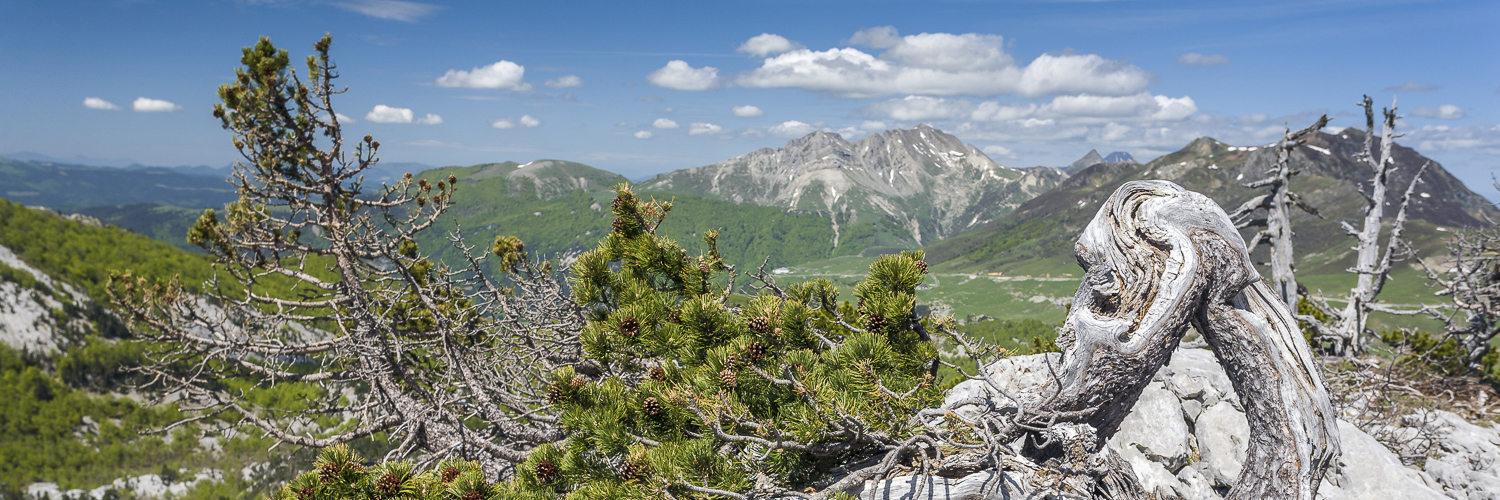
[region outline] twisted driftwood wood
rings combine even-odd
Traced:
[[[1312,499],[1327,468],[1340,454],[1337,426],[1323,378],[1292,314],[1252,266],[1242,238],[1224,211],[1211,199],[1167,181],[1138,181],[1125,184],[1110,197],[1077,241],[1076,254],[1086,274],[1076,293],[1074,305],[1057,341],[1064,352],[1057,378],[1029,397],[1038,413],[1079,416],[1047,423],[1086,424],[1096,430],[1094,447],[1098,450],[1117,429],[1157,370],[1166,363],[1190,325],[1201,331],[1230,377],[1246,411],[1251,433],[1247,458],[1229,499]],[[1141,498],[1145,496],[1125,461],[1105,459],[1108,474],[1101,475],[1092,495],[1107,498]],[[926,481],[923,498],[986,498],[985,480]],[[907,498],[917,480],[898,478],[866,486],[862,496],[869,498]],[[1046,449],[1031,452],[1046,455]]]

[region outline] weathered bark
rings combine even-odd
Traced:
[[[1290,188],[1290,178],[1298,173],[1291,165],[1291,152],[1296,148],[1306,144],[1306,138],[1326,126],[1329,120],[1326,115],[1322,115],[1314,124],[1295,132],[1285,130],[1283,138],[1277,145],[1278,159],[1268,173],[1269,177],[1246,184],[1249,188],[1270,187],[1269,192],[1256,197],[1242,205],[1230,215],[1231,219],[1238,221],[1237,228],[1260,226],[1267,228],[1256,234],[1246,248],[1252,252],[1260,243],[1270,245],[1270,255],[1271,287],[1287,306],[1295,308],[1298,295],[1295,274],[1290,213],[1293,206],[1321,218],[1317,210],[1305,203]],[[1250,215],[1262,209],[1266,210],[1266,219],[1251,219]]]
[[[1322,377],[1290,311],[1258,274],[1231,220],[1212,200],[1164,180],[1126,183],[1110,197],[1079,239],[1075,252],[1086,273],[1057,344],[1065,349],[1057,387],[1044,390],[1041,410],[1059,413],[1097,408],[1079,420],[1096,428],[1101,442],[1113,434],[1156,371],[1165,363],[1191,322],[1203,333],[1234,383],[1251,425],[1252,437],[1247,461],[1230,498],[1312,498],[1327,466],[1339,455],[1337,426]]]

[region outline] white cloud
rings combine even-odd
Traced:
[[[118,106],[101,98],[93,97],[87,97],[83,102],[84,106],[91,109],[104,110],[116,110],[120,109]]]
[[[764,112],[758,107],[751,105],[746,105],[742,106],[737,106],[733,107],[733,114],[738,117],[759,117],[764,115]]]
[[[876,131],[885,130],[887,126],[886,122],[880,121],[864,120],[858,127],[859,130],[866,131]]]
[[[1185,119],[1198,111],[1191,97],[1174,98],[1141,93],[1125,96],[1104,96],[1085,94],[1055,97],[1046,106],[1029,103],[1003,103],[996,101],[984,101],[976,104],[968,100],[920,96],[911,96],[874,103],[861,109],[868,116],[907,122],[939,120],[967,120],[979,122],[999,122],[1023,120],[1061,120],[1067,122],[1081,122],[1100,123],[1107,121],[1173,121]]]
[[[781,36],[768,33],[763,33],[749,39],[736,49],[739,52],[759,56],[782,53],[801,48],[800,46]]]
[[[1466,116],[1465,111],[1457,106],[1449,104],[1445,104],[1436,108],[1426,107],[1420,107],[1410,112],[1414,116],[1441,119],[1460,119]]]
[[[998,156],[1012,159],[1017,158],[1017,155],[1011,150],[1005,147],[997,145],[992,145],[986,146],[982,149],[984,153],[992,157]]]
[[[717,68],[711,67],[693,68],[686,62],[682,60],[671,60],[663,67],[647,75],[646,80],[653,85],[676,90],[695,91],[709,90],[720,86]]]
[[[663,118],[658,118],[653,122],[652,127],[660,129],[674,129],[679,128],[679,124],[671,119]]]
[[[1195,52],[1189,52],[1178,57],[1176,61],[1178,65],[1189,67],[1203,67],[1229,64],[1229,58],[1221,54],[1215,54],[1207,55]]]
[[[653,136],[652,132],[643,130],[637,132],[632,135],[638,139],[649,139]]]
[[[873,28],[856,34],[849,42],[885,49],[878,57],[855,48],[835,48],[822,51],[799,49],[766,59],[759,68],[739,75],[735,81],[745,87],[768,88],[792,88],[831,93],[847,97],[870,97],[895,94],[939,96],[982,96],[1006,94],[1033,97],[1070,94],[1127,95],[1142,91],[1152,80],[1151,74],[1135,66],[1094,55],[1064,54],[1045,54],[1020,67],[1004,49],[1004,39],[996,35],[931,33],[898,37],[892,28]]]
[[[411,109],[390,107],[382,104],[377,104],[365,117],[366,120],[377,123],[411,123],[413,120],[413,113]]]
[[[551,80],[544,81],[544,85],[550,88],[558,89],[565,88],[575,88],[584,86],[581,78],[575,75],[567,75]]]
[[[337,120],[340,124],[350,124],[357,123],[357,120],[350,117],[341,113],[335,113]]]
[[[421,18],[431,14],[440,8],[439,6],[421,3],[396,0],[357,0],[353,1],[337,2],[331,4],[341,9],[362,14],[373,17],[408,22],[414,22]]]
[[[164,100],[152,99],[143,97],[139,97],[132,103],[132,110],[139,112],[167,112],[179,110],[181,106],[175,104]]]
[[[438,115],[434,114],[427,114],[423,117],[414,121],[418,124],[435,125],[442,124],[443,122],[442,118]]]
[[[524,115],[520,118],[515,120],[509,119],[500,119],[491,121],[491,127],[499,129],[509,129],[521,127],[530,128],[538,126],[542,123],[539,120],[528,115]]]
[[[1500,126],[1486,123],[1475,123],[1460,127],[1451,127],[1439,125],[1430,125],[1407,132],[1407,141],[1417,144],[1417,149],[1424,152],[1436,151],[1459,152],[1487,155],[1500,155]]]
[[[1412,80],[1400,85],[1387,87],[1385,91],[1402,92],[1425,91],[1434,91],[1441,88],[1439,85],[1423,83]]]
[[[889,26],[869,28],[855,33],[847,42],[849,45],[860,45],[875,48],[891,48],[901,43],[901,39],[896,28]]]
[[[442,76],[435,80],[435,84],[442,87],[453,87],[491,89],[500,89],[516,91],[526,91],[532,87],[529,83],[524,82],[524,67],[511,61],[502,60],[491,65],[473,68],[469,71],[449,70]]]
[[[769,127],[768,132],[776,136],[792,138],[804,136],[817,130],[810,124],[799,121],[793,120],[788,121]]]
[[[904,98],[875,103],[865,106],[862,111],[868,115],[878,116],[900,121],[921,121],[960,118],[968,115],[974,107],[973,103],[960,99],[950,99],[922,96],[908,96]]]
[[[711,123],[691,123],[689,127],[689,135],[714,135],[722,132],[722,127]]]

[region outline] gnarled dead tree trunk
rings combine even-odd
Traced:
[[[1212,200],[1167,181],[1137,181],[1124,184],[1106,202],[1078,240],[1075,253],[1086,272],[1057,343],[1064,351],[1054,379],[1033,392],[1017,395],[1006,393],[987,371],[974,376],[1017,404],[983,411],[971,421],[990,425],[1001,420],[1015,423],[996,441],[1009,442],[1026,434],[1030,449],[1021,454],[1036,468],[1016,467],[1008,459],[995,461],[1005,474],[984,480],[928,481],[899,478],[874,484],[863,491],[882,498],[980,498],[1037,487],[1058,488],[1058,493],[1099,498],[1147,498],[1129,466],[1105,447],[1156,372],[1168,361],[1190,324],[1202,332],[1232,380],[1249,420],[1251,435],[1247,459],[1230,498],[1313,499],[1326,469],[1341,454],[1336,421],[1322,375],[1292,313],[1254,268],[1242,239],[1226,213]],[[1080,470],[1093,485],[1044,480]],[[979,398],[968,398],[927,413],[953,415]],[[987,417],[1002,414],[1009,420]]]
[[[1252,227],[1266,227],[1253,237],[1246,249],[1252,251],[1260,244],[1270,245],[1271,286],[1283,302],[1294,309],[1298,296],[1293,257],[1292,231],[1290,221],[1291,210],[1294,206],[1321,219],[1321,214],[1290,189],[1290,179],[1299,172],[1291,167],[1291,154],[1294,149],[1307,143],[1305,139],[1325,127],[1329,121],[1326,115],[1322,115],[1313,125],[1295,132],[1285,130],[1283,139],[1277,144],[1278,157],[1267,178],[1245,184],[1251,188],[1269,187],[1269,191],[1244,203],[1230,215],[1239,228]],[[1250,216],[1260,210],[1266,210],[1265,218],[1255,219]]]

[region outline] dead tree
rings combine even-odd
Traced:
[[[965,376],[984,382],[995,399],[969,398],[921,413],[920,417],[944,416],[964,429],[979,429],[982,445],[932,432],[930,443],[982,449],[989,471],[966,475],[944,474],[941,465],[961,461],[937,454],[925,463],[938,462],[927,473],[873,483],[870,498],[989,498],[1037,489],[1082,498],[1146,498],[1128,465],[1102,445],[1116,430],[1158,369],[1166,363],[1190,325],[1203,333],[1234,384],[1251,426],[1248,457],[1229,499],[1313,499],[1327,467],[1341,454],[1337,426],[1322,373],[1290,310],[1258,274],[1232,221],[1213,200],[1166,181],[1137,181],[1124,184],[1105,203],[1076,243],[1076,255],[1086,272],[1057,343],[1064,350],[1053,380],[1034,392],[1012,395],[984,370]],[[1006,447],[1020,437],[1028,437],[1027,451]],[[950,333],[970,353],[972,342]],[[964,478],[945,481],[931,476]]]
[[[1493,229],[1477,229],[1460,232],[1447,242],[1448,258],[1440,267],[1428,266],[1425,262],[1421,264],[1429,281],[1437,288],[1436,295],[1448,297],[1450,303],[1441,307],[1423,306],[1421,312],[1443,323],[1446,334],[1457,342],[1464,356],[1464,363],[1469,370],[1483,371],[1482,361],[1493,351],[1492,341],[1500,334],[1500,231]]]
[[[1329,121],[1327,115],[1322,115],[1315,123],[1306,128],[1293,132],[1287,129],[1277,147],[1278,156],[1276,162],[1268,172],[1269,177],[1246,184],[1250,189],[1269,187],[1269,192],[1255,197],[1243,204],[1229,215],[1236,223],[1236,228],[1257,227],[1265,228],[1256,234],[1247,245],[1247,250],[1254,251],[1261,243],[1270,246],[1271,285],[1282,302],[1295,310],[1298,298],[1298,285],[1295,278],[1293,247],[1290,214],[1293,206],[1320,218],[1321,214],[1290,189],[1290,179],[1299,172],[1291,166],[1291,154],[1296,148],[1306,144],[1306,138],[1322,129]],[[1251,217],[1260,210],[1266,210],[1265,218],[1256,219]]]
[[[1383,251],[1380,244],[1388,187],[1391,175],[1398,167],[1392,153],[1394,142],[1401,135],[1395,133],[1395,123],[1398,117],[1395,106],[1384,110],[1378,155],[1374,144],[1375,124],[1372,100],[1366,95],[1360,105],[1364,108],[1366,119],[1364,149],[1356,157],[1371,169],[1370,191],[1359,190],[1366,200],[1362,227],[1357,229],[1347,222],[1341,222],[1341,226],[1348,235],[1356,237],[1356,265],[1348,271],[1357,274],[1357,281],[1348,294],[1346,306],[1336,310],[1320,297],[1309,297],[1309,302],[1332,318],[1328,325],[1311,316],[1303,315],[1297,317],[1311,326],[1319,340],[1331,341],[1336,355],[1347,356],[1363,353],[1368,342],[1368,316],[1380,307],[1375,302],[1392,270],[1391,263],[1405,257],[1405,246],[1402,237],[1409,202],[1428,164],[1421,165],[1402,196]]]
[[[396,185],[368,190],[361,175],[375,163],[380,143],[367,135],[348,151],[333,106],[335,67],[328,56],[329,38],[323,38],[307,61],[307,80],[289,67],[287,53],[264,40],[245,50],[236,82],[218,89],[223,102],[214,111],[243,157],[231,179],[241,197],[220,214],[208,210],[188,236],[215,256],[219,275],[198,295],[179,283],[153,284],[127,275],[115,277],[111,289],[116,305],[153,348],[144,371],[159,395],[176,398],[187,416],[172,426],[224,416],[284,443],[318,448],[384,433],[394,446],[387,459],[416,455],[430,461],[452,456],[480,459],[492,477],[502,477],[536,445],[561,439],[562,433],[548,403],[546,375],[558,367],[580,364],[582,313],[555,278],[523,258],[517,240],[497,240],[494,250],[513,272],[505,285],[481,271],[487,248],[478,252],[455,230],[448,241],[468,257],[467,268],[449,268],[421,257],[415,241],[450,206],[456,180],[401,179]],[[271,401],[259,394],[289,385],[302,401]],[[317,426],[315,419],[332,417],[336,427]]]

